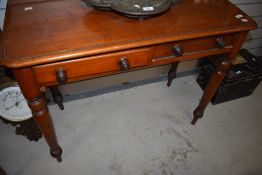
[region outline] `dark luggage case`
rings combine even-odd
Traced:
[[[232,65],[214,96],[211,101],[213,105],[244,97],[251,95],[262,80],[262,58],[256,57],[243,48],[239,54],[240,58],[244,59],[244,62]],[[214,64],[208,59],[205,59],[201,66],[201,71],[197,79],[197,81],[201,88],[204,90],[208,82],[211,75],[215,68]]]

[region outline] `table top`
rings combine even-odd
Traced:
[[[214,0],[210,1],[200,0],[181,0],[181,2],[173,6],[164,14],[156,17],[145,19],[131,19],[109,11],[101,11],[88,7],[82,7],[80,0],[30,0],[32,2],[16,4],[12,2],[17,0],[10,0],[7,10],[4,32],[4,36],[0,53],[0,64],[12,68],[19,68],[47,63],[72,59],[86,56],[123,50],[182,40],[229,33],[239,32],[251,30],[256,28],[255,21],[227,0]],[[242,15],[243,17],[237,19],[237,15]]]

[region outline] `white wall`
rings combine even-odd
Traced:
[[[3,29],[2,27],[3,27],[5,13],[5,9],[7,0],[0,0],[0,28]]]
[[[231,2],[235,4],[253,18],[258,24],[258,29],[254,31],[250,32],[250,34],[246,42],[243,47],[249,49],[253,54],[258,56],[262,56],[262,0],[231,0]]]

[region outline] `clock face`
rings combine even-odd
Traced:
[[[32,115],[31,111],[28,106],[27,102],[22,93],[19,87],[20,86],[11,86],[13,87],[8,87],[1,90],[0,93],[0,116],[1,116],[5,119],[10,121],[14,121],[16,122],[26,120],[32,117]]]

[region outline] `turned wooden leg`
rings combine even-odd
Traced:
[[[170,87],[172,83],[172,81],[176,78],[178,65],[179,65],[179,62],[173,62],[169,71],[168,75],[168,79],[167,86]]]
[[[216,60],[217,61],[216,65],[216,69],[212,74],[208,84],[205,90],[198,106],[194,111],[193,113],[194,117],[191,123],[193,125],[195,125],[198,119],[202,118],[204,113],[204,111],[208,104],[219,87],[221,83],[225,76],[226,71],[230,68],[231,64],[229,59],[227,58],[221,58]]]
[[[63,97],[60,92],[57,86],[52,86],[51,88],[50,86],[50,90],[51,92],[53,97],[53,101],[58,105],[61,110],[64,110],[63,99]]]
[[[62,156],[62,150],[58,144],[56,135],[52,120],[49,114],[48,109],[46,105],[46,101],[42,94],[40,90],[40,87],[33,72],[31,68],[25,68],[23,69],[13,70],[16,79],[23,93],[23,94],[28,101],[28,104],[31,110],[35,120],[44,137],[50,148],[50,152],[53,157],[57,159],[58,163],[62,161],[61,154]]]

